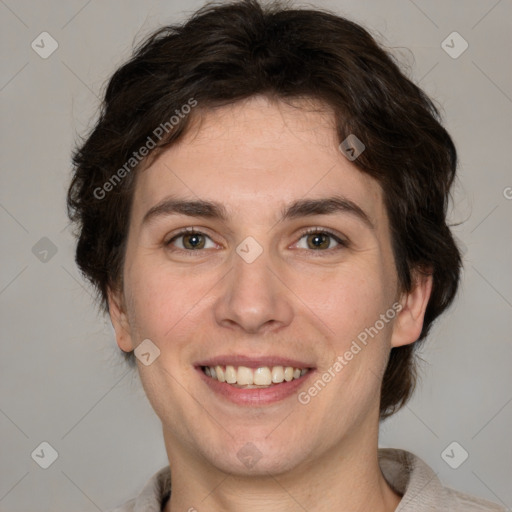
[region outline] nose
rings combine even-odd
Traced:
[[[272,264],[268,256],[268,252],[264,250],[257,259],[249,263],[235,253],[233,259],[233,268],[218,285],[222,287],[214,309],[215,317],[218,324],[233,329],[239,329],[247,333],[255,334],[279,329],[290,324],[293,318],[292,293],[286,286],[277,266]]]

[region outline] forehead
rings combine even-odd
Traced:
[[[336,195],[341,195],[360,206],[377,225],[385,218],[381,186],[375,180],[361,171],[339,151],[333,114],[324,106],[307,101],[297,102],[292,106],[282,102],[270,102],[266,97],[254,97],[228,106],[201,112],[182,139],[166,150],[148,167],[137,175],[132,219],[141,219],[146,211],[170,195],[193,200],[201,199],[223,203],[229,216],[257,215],[260,221],[273,218],[285,205],[302,198],[319,198]]]

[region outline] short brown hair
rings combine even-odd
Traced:
[[[403,291],[411,291],[413,270],[433,273],[433,287],[419,341],[425,338],[433,322],[452,302],[458,287],[461,258],[446,221],[449,192],[456,173],[457,153],[451,138],[441,124],[438,110],[426,94],[406,77],[389,53],[380,46],[366,30],[357,24],[327,11],[290,8],[279,3],[262,6],[255,0],[206,5],[183,24],[162,27],[145,39],[135,50],[132,58],[115,72],[109,81],[99,118],[93,130],[73,154],[74,172],[68,195],[68,214],[78,227],[76,261],[82,272],[96,287],[102,307],[108,312],[107,290],[122,287],[122,273],[129,218],[134,189],[134,174],[126,164],[156,131],[192,99],[199,105],[159,138],[152,155],[180,139],[197,112],[239,101],[258,94],[281,100],[308,98],[318,100],[334,111],[339,142],[354,133],[367,148],[353,163],[381,184],[390,221],[392,242],[399,283]],[[391,415],[410,399],[416,381],[415,344],[392,349],[383,380],[380,410],[381,419]]]

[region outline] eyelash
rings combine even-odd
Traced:
[[[341,238],[333,232],[325,228],[316,227],[312,228],[309,228],[301,233],[297,241],[310,234],[320,234],[327,235],[335,240],[339,244],[336,248],[315,250],[311,249],[300,249],[303,250],[308,250],[311,252],[332,254],[333,251],[340,250],[349,246],[349,242]],[[210,236],[195,228],[191,227],[181,230],[164,243],[166,247],[171,246],[172,242],[184,235],[196,234],[204,236],[211,240]],[[189,256],[193,256],[193,253],[201,252],[205,249],[192,250],[186,249],[181,249],[171,249],[175,252],[188,253]]]

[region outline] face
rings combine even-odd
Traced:
[[[237,474],[280,473],[307,466],[330,454],[376,441],[381,380],[391,347],[414,341],[419,334],[429,286],[409,295],[399,295],[388,220],[379,183],[357,169],[339,150],[331,114],[310,111],[257,97],[203,114],[202,120],[177,144],[168,149],[137,177],[130,221],[123,278],[123,290],[110,294],[110,309],[119,347],[130,352],[146,339],[161,352],[149,366],[137,361],[141,380],[149,400],[161,420],[168,453]]]

